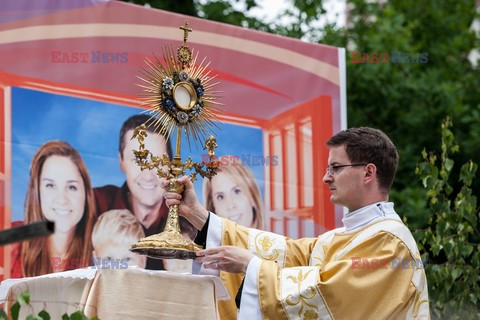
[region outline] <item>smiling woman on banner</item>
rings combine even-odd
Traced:
[[[21,246],[17,246],[12,253],[12,277],[32,276],[89,266],[92,252],[91,237],[95,214],[95,204],[90,179],[85,165],[78,151],[65,142],[55,140],[43,144],[34,156],[31,164],[29,184],[25,204],[25,224],[43,220],[55,221],[55,232],[51,236],[24,242]]]
[[[251,169],[239,160],[220,167],[216,174],[211,180],[207,179],[204,180],[203,189],[206,209],[217,214],[221,217],[229,219],[241,225],[253,228],[260,229],[264,229],[263,204],[259,188]]]

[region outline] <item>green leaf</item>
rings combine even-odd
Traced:
[[[17,300],[18,301],[21,306],[22,304],[22,306],[30,303],[30,294],[29,290],[26,290],[18,295]]]
[[[71,320],[69,316],[68,317],[68,313],[67,315],[66,313],[62,315],[62,320]]]
[[[81,312],[80,310],[75,312],[70,315],[70,320],[86,320],[86,318],[82,311]]]
[[[466,185],[466,186],[470,186],[475,176],[478,167],[475,163],[470,160],[462,166],[460,173],[460,179],[458,179]]]
[[[469,296],[471,302],[475,304],[476,304],[479,299],[479,297],[472,293],[470,293]]]
[[[12,318],[12,320],[18,320],[19,312],[20,308],[20,304],[18,301],[14,303],[10,309],[10,313]]]
[[[430,178],[429,176],[425,176],[422,180],[422,185],[423,183],[424,188],[427,188],[428,184],[428,179]]]
[[[8,317],[6,313],[3,309],[0,309],[0,320],[8,320]]]
[[[445,193],[446,195],[450,195],[452,193],[453,189],[449,184],[445,184]]]
[[[452,272],[452,276],[453,280],[455,280],[462,274],[462,270],[459,268],[455,267]]]
[[[446,170],[450,172],[452,170],[454,163],[455,162],[451,159],[446,159],[445,162],[445,166]]]
[[[434,256],[437,256],[439,252],[442,248],[442,246],[437,244],[433,244],[431,248],[432,252],[433,252]]]
[[[38,316],[43,320],[50,320],[51,318],[49,314],[46,310],[43,310],[39,312]]]
[[[461,247],[461,251],[460,252],[463,257],[468,257],[473,251],[473,246],[468,244],[466,245],[465,245]]]
[[[42,318],[37,315],[36,315],[30,314],[32,315],[28,315],[26,318],[26,320],[42,320]]]
[[[427,159],[427,155],[428,155],[425,148],[423,148],[422,152],[421,155],[422,153],[422,157],[425,161]]]

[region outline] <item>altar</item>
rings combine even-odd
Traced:
[[[18,295],[26,290],[30,290],[30,306],[21,306],[19,319],[24,319],[28,314],[37,313],[44,309],[49,313],[52,319],[60,319],[63,314],[70,314],[80,309],[89,317],[96,316],[100,319],[209,319],[219,319],[218,306],[218,300],[226,300],[230,298],[226,289],[218,277],[174,273],[166,271],[158,271],[146,270],[134,267],[122,270],[100,269],[86,268],[36,277],[17,279],[7,279],[0,284],[0,303],[4,303],[4,308],[6,312],[16,300]]]

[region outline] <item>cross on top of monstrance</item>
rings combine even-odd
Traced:
[[[184,31],[184,45],[186,44],[188,37],[188,32],[192,32],[193,31],[192,29],[188,27],[188,20],[186,20],[184,26],[181,26],[178,28]]]
[[[182,69],[189,65],[189,61],[190,62],[192,57],[192,53],[187,44],[186,44],[188,37],[188,33],[193,31],[192,29],[188,27],[188,20],[186,20],[184,26],[181,26],[178,28],[184,31],[184,40],[183,44],[179,47],[177,51],[177,55],[179,60],[182,64]]]
[[[214,76],[210,76],[210,72],[207,68],[209,64],[203,65],[205,58],[200,64],[196,64],[198,52],[193,59],[192,52],[187,44],[188,33],[192,32],[187,20],[183,26],[179,27],[184,33],[184,42],[178,49],[176,58],[172,47],[166,47],[163,51],[163,63],[155,56],[155,63],[146,58],[147,69],[143,69],[143,76],[138,78],[145,82],[140,87],[144,89],[143,105],[152,116],[146,123],[135,129],[132,139],[137,139],[139,143],[139,149],[134,151],[137,165],[143,170],[156,170],[158,176],[169,180],[168,191],[182,193],[184,186],[178,183],[176,179],[190,170],[189,178],[194,182],[197,174],[209,179],[214,176],[219,165],[219,161],[214,161],[214,150],[217,146],[215,139],[211,134],[205,142],[205,148],[209,151],[210,161],[203,163],[193,162],[190,156],[184,163],[181,158],[181,137],[183,131],[189,143],[191,139],[198,142],[206,138],[215,125],[216,115],[219,111],[216,92],[211,89],[219,83],[213,83]],[[138,243],[132,245],[131,251],[157,258],[168,258],[191,259],[196,257],[195,252],[202,248],[189,239],[184,238],[180,232],[178,217],[178,205],[170,206],[165,228],[162,233],[140,239]],[[173,159],[169,159],[168,155],[154,155],[145,147],[144,140],[147,135],[146,126],[153,126],[156,132],[169,138],[176,129],[176,151]]]

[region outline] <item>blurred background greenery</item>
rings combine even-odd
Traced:
[[[390,136],[398,148],[401,160],[391,195],[397,211],[412,229],[428,261],[427,270],[432,316],[436,318],[480,318],[480,278],[477,273],[480,266],[480,236],[479,211],[475,196],[480,194],[480,181],[474,178],[476,167],[471,165],[480,162],[480,119],[480,71],[478,65],[480,2],[473,0],[349,0],[343,3],[345,10],[345,21],[327,19],[326,0],[284,0],[287,4],[286,8],[270,19],[251,14],[252,10],[261,8],[261,0],[185,0],[181,1],[153,0],[134,0],[129,2],[244,27],[300,39],[307,41],[347,48],[347,110],[349,127],[369,126],[381,129]],[[428,63],[391,63],[392,51],[428,53]],[[369,53],[386,52],[390,55],[389,63],[352,63],[352,51]],[[438,155],[438,165],[421,152],[425,149]],[[466,163],[472,167],[467,175],[461,165]],[[455,137],[456,144],[452,151],[452,143],[444,137]],[[447,163],[448,175],[438,173],[444,168]],[[465,201],[469,203],[468,210],[461,206]],[[451,150],[447,155],[441,148]],[[469,184],[465,180],[466,174],[470,179]]]

